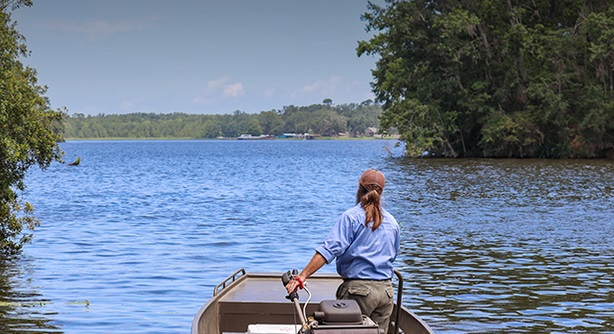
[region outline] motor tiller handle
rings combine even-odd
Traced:
[[[285,287],[289,282],[293,280],[296,275],[298,275],[298,271],[299,270],[296,269],[292,270],[292,273],[289,269],[286,273],[283,274],[281,279],[284,286]],[[299,298],[299,296],[296,290],[295,291],[289,294],[286,298],[292,301]]]
[[[300,333],[305,333],[309,328],[307,321],[306,316],[301,309],[299,302],[299,297],[297,289],[285,297],[292,301],[301,321],[302,327]],[[292,272],[288,270],[287,272],[283,274],[281,278],[283,283],[284,287],[299,274],[297,269],[293,269]]]

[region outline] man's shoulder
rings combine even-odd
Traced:
[[[382,207],[382,212],[384,216],[387,216],[394,220],[396,220],[396,218],[394,218],[394,217],[387,209]]]
[[[398,226],[398,223],[396,219],[391,213],[384,209],[382,212],[383,212],[384,220],[388,221],[393,224],[393,225]]]
[[[357,204],[353,206],[344,211],[344,214],[349,214],[357,212],[364,212],[364,210],[360,204]]]
[[[352,221],[359,220],[361,219],[358,219],[365,216],[364,209],[363,209],[360,204],[358,204],[350,208],[343,212],[342,219],[348,219]]]

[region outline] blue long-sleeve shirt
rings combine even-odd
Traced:
[[[365,226],[365,211],[359,203],[343,213],[322,244],[315,249],[319,253],[330,263],[335,259],[338,274],[345,279],[364,279],[381,280],[393,278],[393,263],[400,249],[400,228],[395,218],[382,207],[383,221],[375,231],[371,229],[372,222]]]

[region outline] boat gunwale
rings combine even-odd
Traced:
[[[267,272],[246,272],[242,269],[228,277],[227,280],[232,278],[232,281],[227,284],[220,290],[216,289],[223,284],[217,285],[211,298],[199,309],[192,321],[191,334],[199,334],[199,324],[204,313],[211,307],[219,307],[220,302],[230,293],[235,292],[238,287],[246,281],[251,279],[256,280],[278,280],[281,288],[281,276],[279,273]],[[410,318],[419,323],[424,329],[426,333],[434,333],[427,323],[403,305],[398,306],[395,301],[395,310],[390,319],[395,319],[397,310],[401,309],[401,318],[405,319]],[[330,280],[336,282],[342,281],[341,277],[335,274],[329,273],[316,273],[310,277],[310,282],[318,281],[321,282]],[[234,278],[232,277],[243,270],[244,274]],[[275,303],[270,301],[264,301],[261,303]],[[317,304],[320,301],[313,301]],[[405,313],[405,318],[402,317]],[[401,325],[404,322],[400,321]]]

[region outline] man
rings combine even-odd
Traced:
[[[322,244],[315,249],[316,253],[301,273],[286,285],[288,293],[294,292],[298,287],[302,287],[304,282],[325,264],[330,263],[336,258],[337,273],[345,280],[337,289],[336,299],[353,299],[357,301],[363,314],[369,316],[386,334],[393,309],[393,290],[391,280],[393,273],[393,263],[400,249],[400,230],[396,219],[381,206],[381,198],[385,185],[385,177],[381,172],[371,169],[364,172],[359,179],[355,206],[345,211],[341,216]]]

